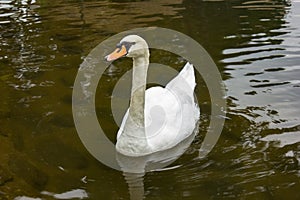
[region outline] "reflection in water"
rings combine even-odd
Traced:
[[[88,198],[88,195],[85,190],[81,189],[73,189],[75,190],[65,192],[60,194],[55,194],[50,192],[44,191],[41,192],[41,194],[47,196],[51,196],[55,199],[84,199]],[[24,196],[19,196],[13,199],[16,200],[43,200],[40,198],[35,198]]]
[[[81,189],[73,189],[75,190],[68,191],[60,194],[56,194],[44,191],[41,192],[41,194],[45,195],[52,196],[56,199],[75,199],[73,198],[82,199],[88,198],[88,195],[85,190]]]
[[[162,170],[162,168],[169,165],[181,156],[188,148],[194,139],[198,132],[198,125],[192,134],[187,138],[178,144],[174,147],[170,149],[154,153],[146,156],[136,157],[131,157],[127,156],[117,153],[116,159],[117,159],[129,188],[130,198],[132,200],[138,200],[143,199],[144,195],[144,187],[143,178],[145,174],[149,171]]]

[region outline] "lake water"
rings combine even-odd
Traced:
[[[1,95],[0,112],[0,199],[79,199],[131,199],[140,199],[141,193],[148,199],[300,199],[300,194],[300,39],[300,0],[291,0],[243,1],[239,0],[225,1],[170,0],[128,1],[89,1],[0,0],[0,91]],[[198,77],[196,91],[201,110],[200,130],[188,150],[168,169],[149,172],[145,175],[135,177],[142,183],[130,190],[123,173],[107,167],[93,157],[86,149],[79,138],[74,123],[72,113],[72,89],[79,67],[91,50],[104,40],[120,32],[134,28],[156,26],[175,30],[188,35],[204,47],[214,60],[222,76],[226,89],[227,111],[226,120],[221,136],[213,149],[205,158],[197,159],[198,152],[207,130],[210,113],[210,98],[205,82]],[[106,70],[96,94],[96,108],[98,119],[109,139],[114,142],[118,128],[110,110],[111,95],[114,87],[119,78],[132,67],[129,59],[117,62],[116,67]],[[178,71],[184,63],[174,55],[153,51],[152,61],[168,64]]]

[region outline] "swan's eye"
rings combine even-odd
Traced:
[[[122,43],[118,43],[116,46],[116,48],[117,48],[121,49],[122,45]]]
[[[118,43],[116,47],[117,48],[121,50],[122,48],[123,45],[125,47],[127,52],[129,51],[130,47],[136,44],[135,42],[129,42],[123,41],[125,42]]]

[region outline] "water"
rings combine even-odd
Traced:
[[[1,94],[0,113],[0,199],[23,199],[27,197],[47,199],[58,198],[129,199],[129,190],[123,174],[101,164],[86,151],[76,132],[72,116],[72,88],[79,65],[94,47],[107,38],[119,32],[134,28],[148,26],[158,26],[173,29],[188,35],[205,47],[216,63],[223,77],[227,92],[228,111],[225,125],[221,137],[213,150],[206,158],[199,160],[195,159],[206,131],[209,118],[210,106],[209,96],[205,84],[199,77],[196,92],[200,103],[202,114],[199,133],[186,153],[167,170],[150,172],[136,180],[142,180],[144,199],[298,199],[300,195],[299,172],[300,113],[299,109],[300,97],[300,53],[300,4],[299,0],[285,1],[187,1],[177,0],[124,2],[120,1],[34,1],[0,0],[0,90]],[[117,81],[130,67],[130,62],[126,60],[117,64],[123,67],[113,68],[106,72],[103,81],[107,82],[97,89],[97,115],[109,138],[114,141],[117,128],[109,109],[112,88]],[[152,59],[179,69],[182,63],[173,55],[153,51]]]

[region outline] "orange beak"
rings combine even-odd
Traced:
[[[117,59],[126,55],[127,54],[127,50],[125,46],[126,45],[123,45],[119,48],[118,48],[110,54],[105,57],[106,61],[113,61]]]

